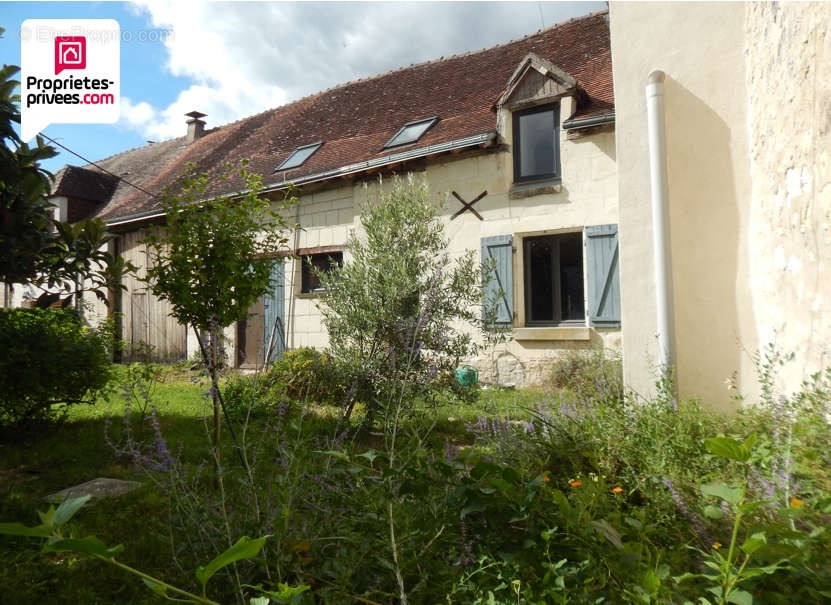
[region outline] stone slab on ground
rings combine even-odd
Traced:
[[[67,488],[56,493],[49,495],[46,499],[51,503],[59,504],[65,500],[90,495],[93,499],[97,499],[120,496],[130,492],[141,486],[141,482],[114,479],[110,478],[97,478],[81,484]]]

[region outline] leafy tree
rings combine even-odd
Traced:
[[[460,361],[475,354],[479,346],[473,337],[476,329],[486,332],[481,309],[483,271],[471,250],[453,259],[448,252],[448,239],[438,214],[440,207],[432,202],[427,183],[416,184],[411,177],[405,180],[396,178],[387,193],[380,182],[377,197],[363,204],[361,218],[362,234],[352,231],[347,246],[349,259],[341,266],[319,275],[325,293],[321,301],[323,321],[328,330],[332,356],[343,363],[351,377],[354,395],[369,404],[371,411],[378,410],[395,390],[405,399],[429,392],[443,379],[447,380]],[[347,418],[351,412],[351,403],[344,414]]]
[[[105,246],[114,236],[107,233],[105,224],[99,219],[79,222],[72,225],[53,220],[52,205],[47,199],[52,175],[40,166],[40,162],[55,156],[57,152],[38,135],[34,148],[22,142],[12,124],[20,122],[19,95],[14,92],[20,82],[13,78],[20,68],[6,64],[0,71],[0,180],[0,281],[9,284],[29,284],[43,291],[36,306],[46,307],[62,299],[65,306],[85,291],[90,291],[106,302],[106,290],[120,288],[120,277],[135,267],[109,253]]]
[[[0,71],[0,185],[0,281],[7,283],[25,283],[35,277],[38,271],[38,255],[52,240],[51,226],[52,218],[51,206],[45,197],[49,190],[51,174],[39,166],[39,162],[58,155],[55,149],[45,144],[39,135],[33,148],[21,141],[14,129],[13,123],[20,124],[19,95],[14,93],[19,83],[13,78],[20,68],[6,64]]]
[[[248,192],[240,196],[223,196],[205,201],[212,181],[206,173],[198,173],[195,165],[190,164],[177,192],[164,195],[163,204],[166,211],[166,228],[148,234],[147,241],[151,260],[146,279],[155,295],[170,302],[173,314],[179,322],[194,328],[211,377],[214,414],[214,438],[215,456],[219,455],[219,414],[221,402],[218,385],[218,337],[222,329],[245,318],[251,305],[269,290],[273,265],[281,260],[278,254],[286,249],[288,226],[282,215],[272,207],[272,202],[263,195],[262,177],[247,170],[248,161],[243,161],[237,169],[229,164],[220,179],[227,181],[237,172],[244,182],[243,190]],[[207,345],[203,344],[202,332],[210,336]],[[284,199],[282,206],[286,207],[294,199]]]
[[[105,246],[117,236],[108,232],[105,223],[99,219],[92,219],[71,224],[58,221],[54,222],[54,232],[50,241],[36,256],[37,274],[28,282],[43,291],[37,301],[37,306],[46,307],[58,300],[65,306],[85,292],[91,292],[107,304],[107,290],[119,291],[126,288],[122,283],[122,277],[137,268],[121,257],[111,254]]]

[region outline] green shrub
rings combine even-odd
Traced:
[[[268,389],[272,391],[281,390],[290,398],[299,401],[306,400],[326,404],[341,404],[348,394],[340,369],[330,354],[304,347],[284,353],[283,357],[274,363],[262,379]]]
[[[228,413],[233,421],[244,421],[248,418],[262,418],[274,413],[283,414],[290,407],[291,399],[286,394],[281,384],[265,380],[264,376],[246,375],[237,375],[229,377],[223,385],[223,399]]]
[[[465,325],[480,329],[487,338],[486,322],[479,307],[483,299],[483,268],[471,250],[454,258],[448,252],[449,238],[439,217],[441,207],[434,203],[426,183],[396,178],[387,189],[380,182],[377,194],[362,204],[360,222],[362,229],[351,233],[346,247],[350,257],[344,264],[319,275],[324,292],[320,302],[322,321],[329,335],[329,351],[345,370],[352,395],[366,404],[368,415],[381,411],[381,417],[397,416],[400,408],[434,389],[436,376],[455,370],[462,359],[473,357],[479,348],[470,330],[460,328]]]
[[[75,312],[59,309],[0,309],[0,381],[0,425],[15,425],[29,421],[54,418],[56,412],[52,404],[92,403],[111,378],[112,365],[108,357],[106,336],[84,325]]]
[[[600,395],[603,399],[611,401],[620,401],[623,397],[623,391],[622,361],[619,354],[606,351],[570,351],[562,356],[555,362],[550,375],[550,383],[554,388],[571,390],[575,393],[590,393],[594,396]]]

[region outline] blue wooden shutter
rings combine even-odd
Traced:
[[[285,348],[284,311],[284,264],[281,260],[273,265],[271,277],[272,281],[270,290],[264,297],[264,351],[271,345],[271,353],[268,361],[273,361],[282,357]]]
[[[484,289],[485,302],[492,304],[495,300],[497,305],[495,321],[500,324],[509,326],[513,324],[514,311],[513,298],[513,258],[512,237],[508,235],[487,237],[481,239],[481,257],[483,264],[489,259],[495,259],[495,271],[491,276]]]
[[[620,291],[618,239],[618,226],[614,224],[590,226],[585,227],[585,236],[588,288],[588,306],[590,323],[594,326],[605,327],[619,326],[621,321],[620,304]]]

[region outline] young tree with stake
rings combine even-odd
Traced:
[[[165,195],[162,202],[166,211],[166,226],[151,233],[145,238],[149,248],[151,264],[146,279],[155,295],[170,302],[173,314],[179,322],[193,327],[210,376],[213,408],[213,437],[217,466],[219,462],[221,396],[218,385],[218,337],[223,329],[246,318],[250,306],[270,289],[273,264],[283,261],[277,254],[286,250],[289,227],[285,219],[263,193],[262,177],[247,170],[248,162],[243,160],[237,168],[227,164],[225,174],[219,178],[227,182],[236,174],[242,179],[244,193],[237,196],[229,195],[208,199],[207,191],[213,183],[206,173],[197,173],[195,165],[189,165],[178,193]],[[287,197],[281,204],[282,209],[297,200]],[[205,333],[209,336],[207,345],[201,337]],[[244,455],[239,452],[245,467]]]

